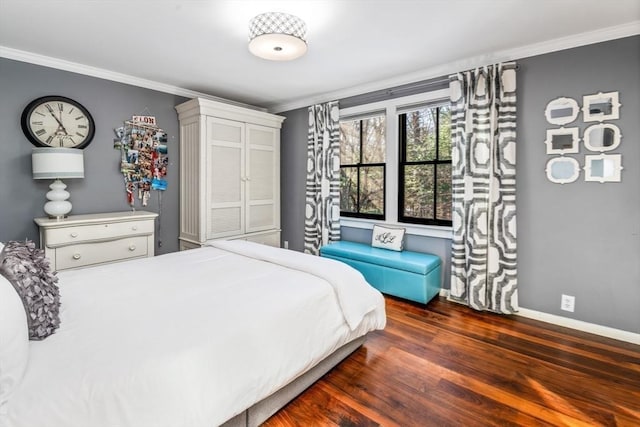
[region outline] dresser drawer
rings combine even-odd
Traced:
[[[55,270],[61,270],[82,267],[92,265],[148,256],[148,240],[146,236],[133,236],[105,242],[93,243],[83,243],[59,247],[55,249]]]
[[[133,221],[117,222],[105,224],[87,225],[68,227],[52,228],[44,230],[44,240],[47,246],[51,248],[80,242],[97,241],[135,235],[146,235],[154,233],[154,223],[152,219],[145,221]]]

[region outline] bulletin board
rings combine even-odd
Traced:
[[[127,202],[133,209],[138,199],[142,206],[147,206],[149,199],[152,190],[163,191],[167,189],[166,175],[169,163],[166,132],[157,126],[155,116],[133,116],[131,120],[125,121],[123,126],[116,128],[115,132],[117,136],[114,140],[114,148],[120,150],[120,170],[123,175]]]

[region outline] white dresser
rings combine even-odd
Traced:
[[[52,268],[58,271],[102,264],[137,258],[150,257],[154,255],[154,238],[156,213],[141,211],[79,215],[72,215],[62,220],[43,218],[37,218],[33,220],[38,224],[40,232],[40,246],[51,261]]]
[[[208,241],[219,239],[243,239],[280,247],[280,129],[284,117],[214,101],[197,98],[176,106],[180,123],[180,250],[202,246]]]

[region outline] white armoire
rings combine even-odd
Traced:
[[[176,106],[180,125],[180,232],[179,237],[181,250],[203,246],[208,241],[219,239],[243,239],[280,247],[280,129],[284,117],[210,100],[196,98]]]

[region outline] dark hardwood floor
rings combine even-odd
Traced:
[[[441,298],[422,306],[386,297],[388,322],[386,330],[374,332],[362,347],[266,422],[265,426],[513,426],[640,426],[640,346],[609,339],[516,316],[509,317],[477,312]]]

